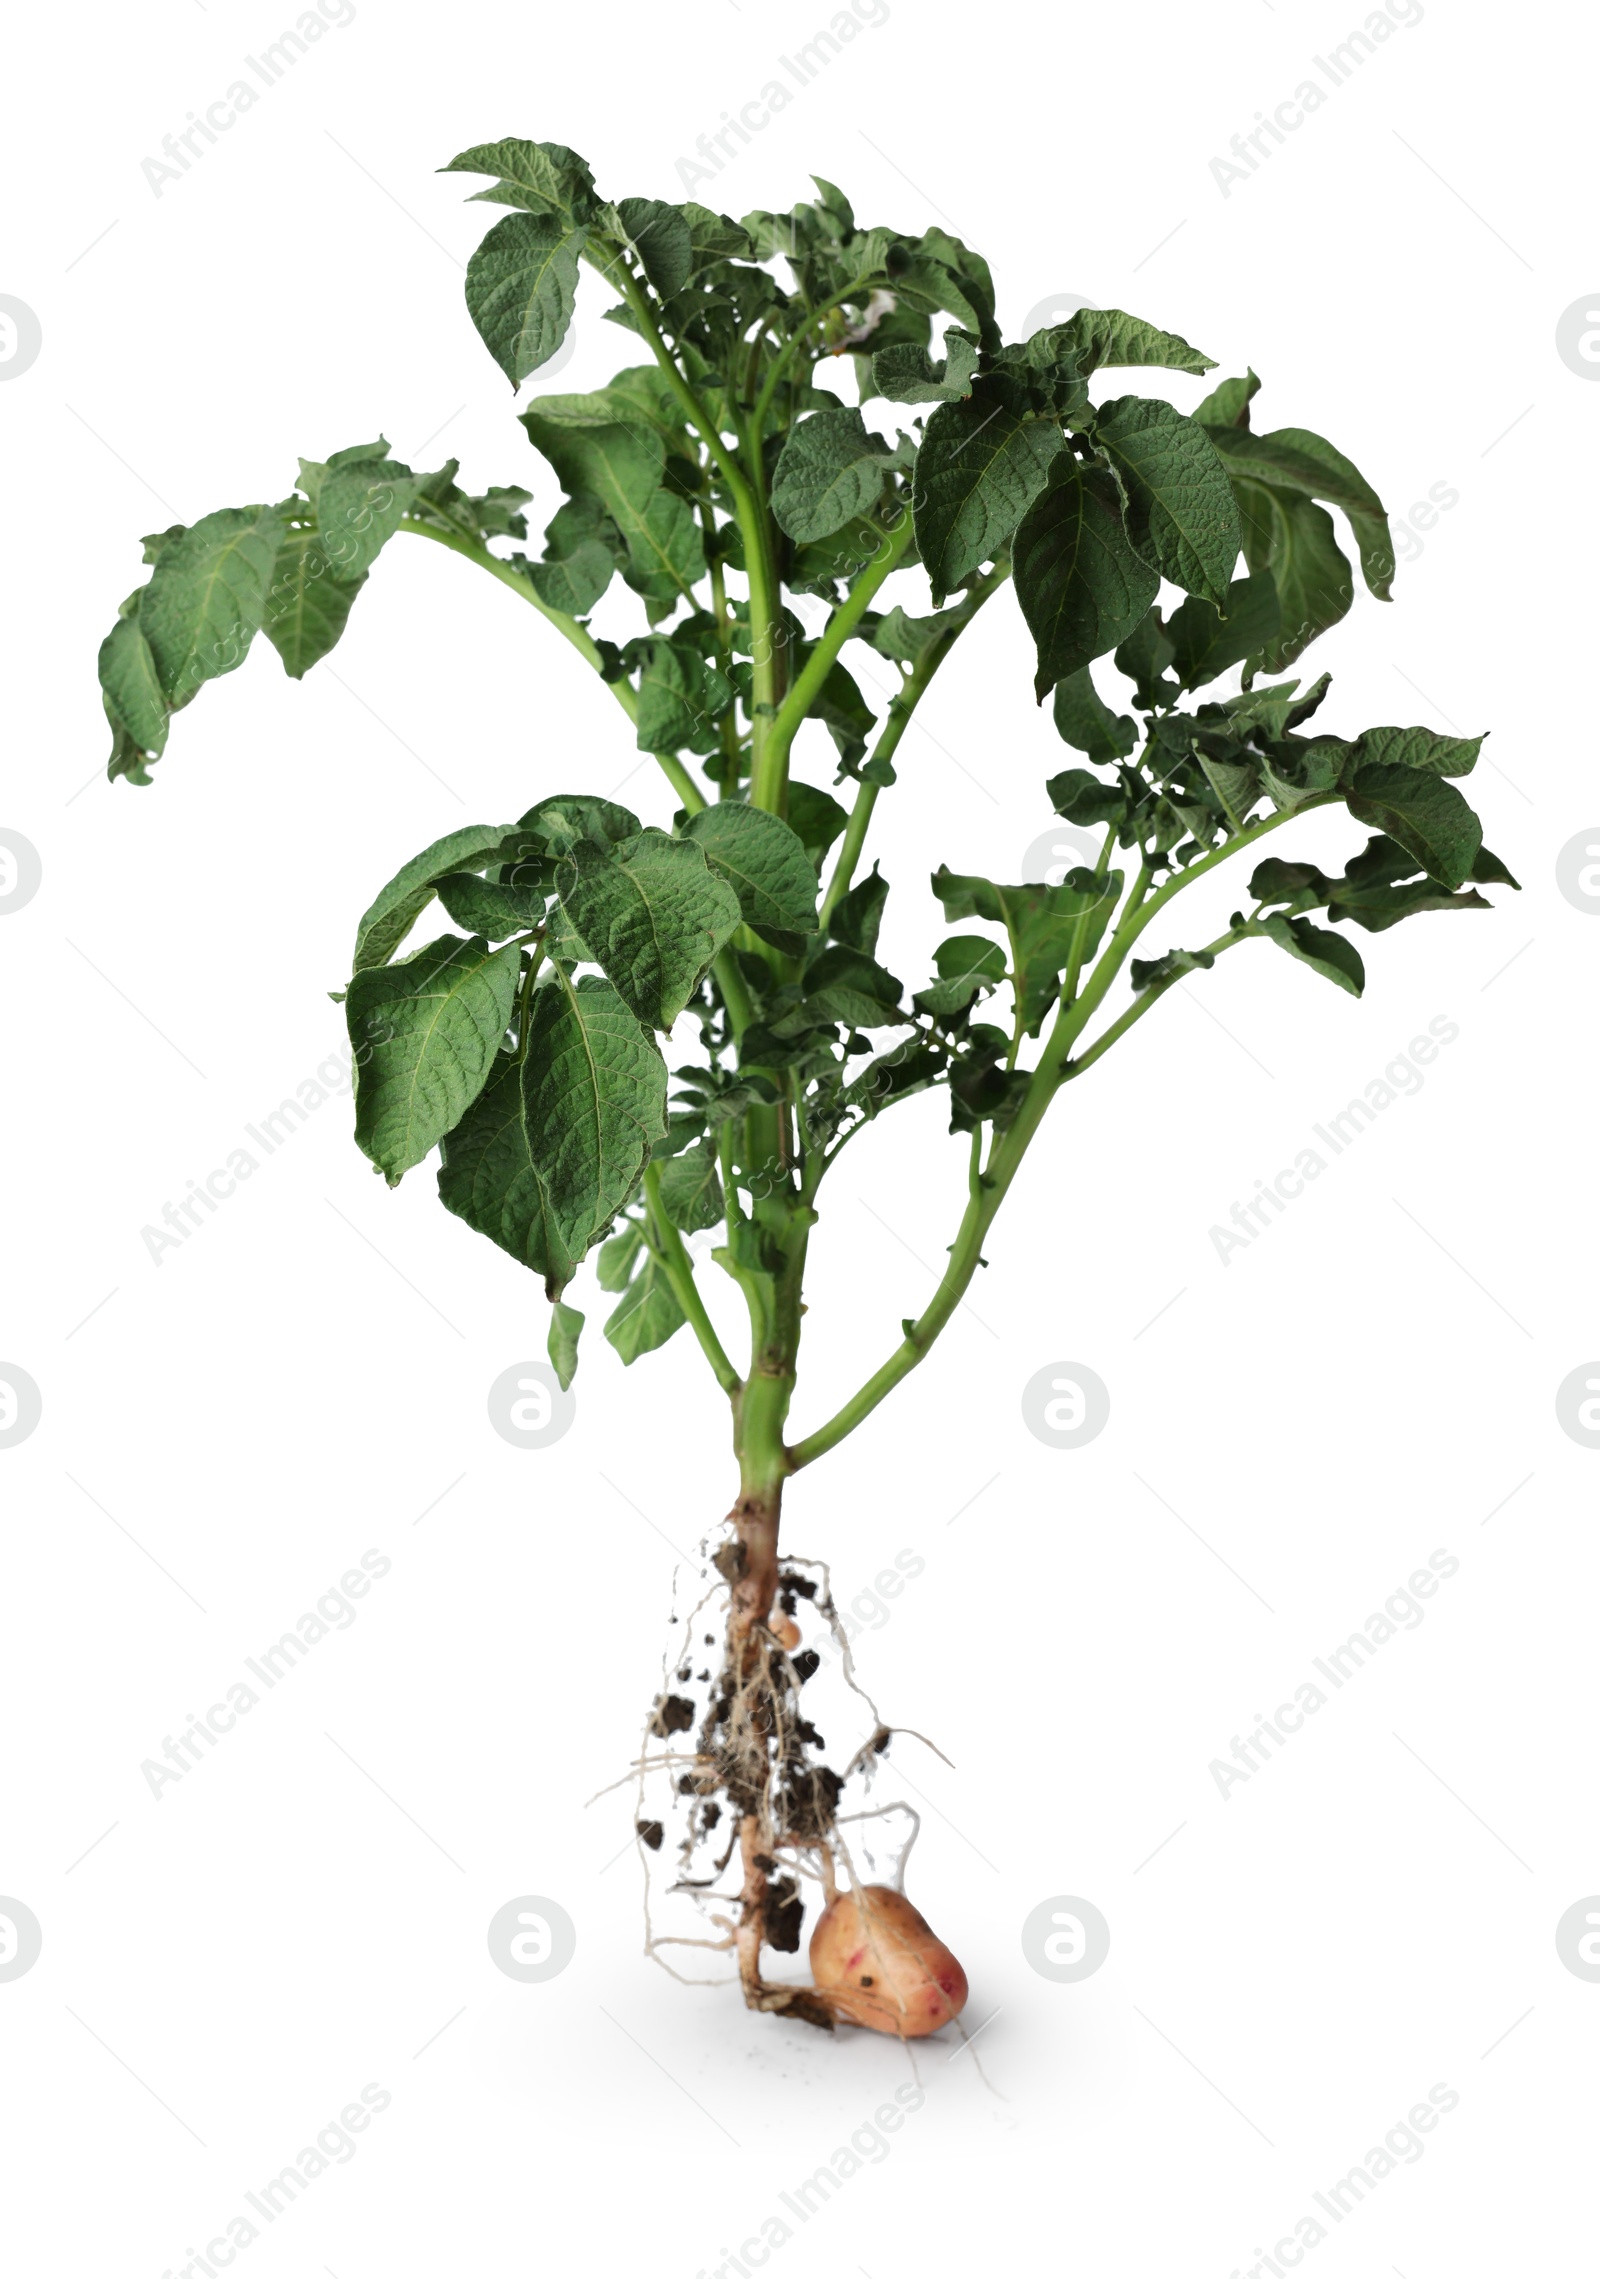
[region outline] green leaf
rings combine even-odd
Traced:
[[[569,426],[547,419],[538,405],[521,417],[531,441],[552,464],[565,490],[572,496],[596,498],[622,534],[629,555],[628,582],[648,599],[670,600],[689,597],[705,570],[703,542],[692,509],[683,497],[662,487],[666,447],[659,434],[641,422]]]
[[[500,1054],[488,1084],[458,1124],[442,1139],[438,1191],[444,1206],[542,1278],[549,1274],[550,1238],[546,1190],[534,1162],[524,1114],[520,1063],[514,1055]],[[555,1295],[570,1277],[571,1262],[566,1265]]]
[[[605,850],[639,834],[642,827],[636,815],[618,804],[593,794],[554,795],[537,803],[519,819],[517,830],[536,835],[556,855],[569,854],[582,844]]]
[[[151,760],[161,756],[168,735],[169,707],[157,674],[155,659],[141,629],[136,613],[119,619],[99,649],[98,669],[105,707],[115,729],[121,729],[140,753]]]
[[[1082,308],[1062,325],[1048,328],[1058,360],[1072,363],[1085,379],[1097,368],[1145,366],[1173,369],[1198,375],[1215,368],[1215,363],[1176,334],[1166,332],[1120,310]]]
[[[650,1028],[669,1031],[719,951],[740,924],[740,906],[732,888],[710,869],[700,846],[647,829],[606,854],[587,846],[578,847],[563,867],[560,883],[562,905],[628,1009]]]
[[[386,965],[434,894],[438,882],[448,874],[487,862],[492,855],[510,861],[516,849],[506,844],[517,836],[503,827],[468,826],[443,836],[404,865],[376,896],[359,921],[351,972]],[[535,852],[539,840],[530,832]]]
[[[1094,436],[1120,476],[1128,501],[1127,533],[1136,550],[1169,581],[1222,607],[1242,544],[1238,511],[1227,471],[1206,430],[1163,401],[1127,395],[1105,404],[1094,415]]]
[[[937,602],[969,580],[983,562],[994,559],[1010,539],[1066,447],[1059,425],[1031,416],[1021,398],[988,385],[961,401],[939,404],[928,419],[917,461],[914,502],[916,542]]]
[[[772,473],[771,505],[774,517],[788,536],[800,543],[822,540],[874,505],[883,488],[884,472],[893,457],[883,439],[869,432],[858,408],[815,412],[792,427]]]
[[[689,220],[682,209],[652,198],[627,198],[619,201],[615,210],[622,225],[623,238],[640,263],[652,288],[663,299],[671,298],[687,283],[694,263],[694,249]]]
[[[945,333],[946,357],[935,364],[925,348],[911,343],[892,344],[876,351],[870,359],[874,394],[890,401],[914,404],[954,401],[969,394],[979,361],[978,346],[971,336],[954,327]]]
[[[1157,595],[1159,576],[1132,548],[1125,537],[1115,486],[1110,476],[1098,468],[1085,470],[1068,454],[1054,460],[1046,487],[1025,516],[1013,546],[1013,571],[1019,602],[1038,649],[1035,694],[1039,697],[1132,633]]]
[[[1048,780],[1045,789],[1055,812],[1066,820],[1088,829],[1123,823],[1128,812],[1129,794],[1121,783],[1106,784],[1084,769],[1073,768],[1061,772]]]
[[[842,943],[823,950],[808,966],[804,980],[804,1010],[811,1024],[835,1022],[863,1030],[903,1021],[900,981],[871,958]],[[788,1023],[773,1024],[782,1035]]]
[[[649,1035],[608,981],[586,975],[574,987],[558,970],[549,985],[534,990],[522,1074],[523,1114],[530,1165],[536,1175],[542,1216],[546,1288],[558,1297],[585,1251],[633,1195],[653,1143],[665,1133],[666,1066]]]
[[[610,1295],[625,1289],[632,1276],[637,1258],[644,1241],[644,1228],[638,1221],[626,1220],[611,1237],[600,1246],[596,1261],[596,1276],[599,1288]]]
[[[582,1312],[558,1300],[553,1306],[547,1343],[547,1351],[562,1391],[569,1388],[576,1373],[579,1341],[585,1318]]]
[[[1369,764],[1358,768],[1346,796],[1351,813],[1359,820],[1383,832],[1416,860],[1432,879],[1452,890],[1461,888],[1469,878],[1482,841],[1482,824],[1463,796],[1445,779],[1413,767]]]
[[[1005,926],[1012,951],[1013,988],[1020,1000],[1027,1034],[1035,1034],[1053,999],[1081,925],[1083,956],[1092,958],[1121,892],[1122,878],[1114,872],[1101,881],[1085,868],[1070,870],[1058,886],[1035,883],[1000,885],[981,877],[953,874],[943,865],[934,875],[931,883],[949,921],[971,916]]]
[[[872,645],[880,654],[909,667],[914,667],[933,643],[947,633],[959,630],[967,622],[968,606],[963,603],[947,610],[921,617],[910,617],[899,604],[884,614],[872,631]]]
[[[1343,880],[1324,882],[1330,890],[1326,899],[1331,918],[1349,921],[1370,932],[1385,931],[1405,918],[1423,911],[1493,907],[1475,892],[1446,893],[1431,878],[1414,876],[1422,867],[1413,856],[1389,837],[1378,835],[1369,840],[1365,850],[1347,863]]]
[[[473,193],[476,199],[519,206],[536,214],[560,213],[582,221],[594,207],[594,183],[587,163],[561,144],[507,137],[497,142],[470,147],[438,171],[499,176],[493,189]]]
[[[972,935],[949,936],[938,945],[933,959],[938,980],[915,995],[913,1005],[936,1019],[950,1019],[967,1010],[976,998],[1003,981],[1006,969],[1005,953],[987,938]]]
[[[151,652],[162,689],[172,710],[181,709],[204,683],[236,669],[244,660],[252,639],[261,626],[283,526],[278,508],[249,507],[212,512],[165,543],[140,601],[139,624]]]
[[[1349,459],[1312,431],[1289,427],[1259,436],[1240,427],[1219,431],[1214,438],[1235,474],[1342,508],[1357,542],[1364,578],[1375,598],[1388,599],[1396,563],[1384,508],[1375,491]]]
[[[1225,717],[1229,734],[1246,735],[1259,728],[1272,738],[1284,738],[1291,722],[1305,718],[1326,692],[1329,676],[1324,675],[1322,681],[1297,702],[1296,693],[1300,685],[1297,680],[1252,689],[1224,700],[1220,706],[1203,706],[1199,716],[1208,723],[1218,712]]]
[[[801,841],[814,867],[819,871],[829,849],[845,830],[848,820],[846,810],[827,792],[800,780],[791,780],[788,787],[787,820]]]
[[[863,772],[859,767],[877,719],[849,669],[841,661],[835,661],[813,703],[810,714],[827,728],[839,754],[841,773],[863,774],[882,785],[895,781],[892,762],[886,759],[874,762]]]
[[[1154,709],[1176,697],[1180,693],[1175,683],[1165,678],[1174,661],[1175,649],[1163,625],[1160,609],[1152,606],[1130,635],[1116,647],[1113,660],[1118,670],[1135,683],[1137,705],[1144,709]],[[1209,604],[1199,606],[1209,611]]]
[[[1279,635],[1282,613],[1277,583],[1269,570],[1230,583],[1222,612],[1206,599],[1191,596],[1174,611],[1165,629],[1181,685],[1188,690],[1214,679],[1249,656],[1269,650]]]
[[[1174,948],[1151,960],[1131,959],[1129,967],[1130,985],[1136,994],[1152,989],[1166,989],[1189,972],[1210,970],[1216,963],[1215,953]]]
[[[555,215],[512,212],[492,228],[471,257],[465,279],[469,313],[488,348],[515,388],[559,350],[571,320],[584,232]]]
[[[713,721],[732,701],[731,685],[687,643],[653,635],[628,645],[624,661],[639,669],[639,703],[635,726],[637,746],[643,751],[674,753],[686,747],[704,746],[714,737]]]
[[[1520,882],[1516,880],[1502,860],[1486,847],[1481,847],[1474,860],[1470,876],[1474,883],[1504,884],[1520,892]]]
[[[834,907],[828,927],[829,938],[871,956],[875,955],[889,888],[875,860],[872,872],[843,895]]]
[[[393,1186],[460,1120],[487,1081],[512,1011],[521,952],[514,947],[494,951],[484,939],[444,935],[398,965],[368,967],[354,974],[346,999],[346,1015],[356,1062],[356,1140]]]
[[[1250,482],[1235,482],[1244,524],[1246,560],[1252,573],[1269,572],[1278,590],[1281,630],[1252,655],[1249,669],[1273,674],[1284,670],[1314,639],[1348,612],[1354,595],[1350,565],[1338,545],[1330,515],[1308,498]]]
[[[817,929],[817,875],[802,839],[786,821],[738,800],[724,800],[690,818],[683,835],[699,847],[711,869],[734,889],[743,921],[784,954],[797,955]]]
[[[279,655],[287,675],[298,680],[338,642],[365,577],[350,580],[334,573],[317,530],[299,528],[286,531],[279,548],[265,608],[263,629]]]
[[[488,880],[464,870],[438,878],[434,890],[450,918],[467,931],[497,941],[538,925],[544,916],[546,897],[542,885],[534,883],[509,884]]]
[[[1308,918],[1275,914],[1252,924],[1246,931],[1268,937],[1287,952],[1352,995],[1360,998],[1365,986],[1364,962],[1352,943],[1338,935],[1313,925]]]
[[[323,549],[333,575],[344,582],[359,583],[365,577],[383,546],[394,533],[416,493],[417,481],[411,470],[394,461],[380,458],[360,460],[335,467],[331,461],[317,493],[317,521]]]
[[[1296,910],[1318,907],[1326,903],[1336,884],[1316,866],[1301,862],[1290,862],[1277,857],[1268,857],[1255,868],[1249,883],[1250,897],[1258,903],[1282,903]]]
[[[604,1325],[604,1335],[626,1365],[664,1344],[684,1323],[685,1317],[662,1268],[652,1254],[625,1291]]]
[[[527,566],[530,583],[547,606],[575,617],[585,617],[594,608],[611,583],[616,564],[610,549],[598,539],[580,541],[570,552]]]
[[[697,450],[683,423],[682,415],[657,366],[627,366],[602,388],[584,393],[540,395],[529,411],[547,426],[580,429],[606,426],[641,427],[654,433],[666,449],[699,464]]]
[[[728,216],[718,214],[692,200],[685,201],[681,209],[690,227],[692,243],[696,254],[703,260],[722,260],[748,261],[753,258],[755,249],[748,232]]]
[[[1132,754],[1138,741],[1137,725],[1131,716],[1114,714],[1099,696],[1087,665],[1057,683],[1052,706],[1055,727],[1065,742],[1087,754],[1096,764],[1108,764]]]
[[[1191,416],[1202,426],[1248,429],[1250,424],[1249,405],[1262,385],[1252,370],[1247,370],[1246,376],[1222,381],[1195,408]]]
[[[1422,770],[1444,777],[1465,776],[1472,771],[1485,739],[1481,736],[1469,738],[1441,734],[1427,728],[1374,727],[1364,731],[1357,744],[1362,760],[1373,764],[1399,766]]]
[[[659,1191],[661,1206],[672,1225],[689,1234],[717,1226],[724,1214],[723,1192],[718,1172],[716,1150],[709,1143],[673,1157],[662,1166]]]

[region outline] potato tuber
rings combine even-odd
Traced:
[[[962,2011],[968,1997],[968,1983],[961,1965],[903,1893],[883,1884],[838,1893],[825,1909],[810,1940],[810,1961],[815,1983],[839,2016],[862,2026],[908,2039],[932,2034]]]

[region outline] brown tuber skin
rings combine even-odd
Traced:
[[[810,1962],[817,1989],[838,2016],[861,2026],[909,2040],[931,2035],[958,2015],[968,2000],[968,1983],[961,1965],[904,1895],[890,1886],[872,1885],[840,1893],[827,1905],[810,1942]]]

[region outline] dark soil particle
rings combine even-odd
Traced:
[[[664,1738],[674,1733],[690,1730],[694,1720],[694,1706],[686,1697],[670,1694],[658,1699],[651,1718],[650,1730],[655,1736]]]
[[[792,1656],[792,1665],[799,1683],[803,1685],[812,1677],[820,1666],[820,1656],[815,1650],[806,1649]]]
[[[800,1945],[804,1908],[797,1881],[784,1875],[769,1883],[765,1896],[763,1930],[766,1943],[779,1953],[796,1953]]]
[[[662,1823],[654,1820],[638,1820],[636,1824],[636,1831],[642,1842],[652,1851],[657,1851],[661,1848],[664,1832]]]

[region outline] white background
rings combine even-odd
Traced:
[[[488,1426],[488,1383],[544,1345],[538,1288],[439,1209],[426,1170],[386,1193],[332,1101],[159,1267],[140,1232],[337,1047],[352,920],[398,862],[443,831],[581,788],[669,817],[615,707],[532,613],[437,549],[393,543],[333,659],[296,687],[263,649],[178,721],[153,789],[106,785],[94,653],[153,528],[289,489],[295,462],[384,431],[401,456],[556,496],[462,307],[460,266],[493,214],[433,170],[467,143],[512,132],[572,143],[610,194],[684,195],[675,166],[828,18],[788,0],[557,11],[365,1],[159,198],[140,166],[292,19],[261,0],[160,1],[14,22],[2,290],[38,312],[43,353],[0,391],[6,461],[7,826],[40,849],[44,886],[4,927],[10,1201],[0,1351],[43,1388],[42,1425],[5,1453],[1,1886],[42,1921],[42,1960],[0,1991],[0,2134],[15,2268],[160,2279],[372,2081],[391,2105],[239,2262],[254,2276],[715,2269],[911,2072],[895,2043],[747,2017],[734,1989],[685,1991],[644,1957],[629,1791],[584,1802],[625,1770],[658,1675],[674,1569],[731,1497],[720,1399],[686,1336],[624,1378],[591,1313],[573,1430],[542,1454],[511,1449]],[[788,1538],[858,1592],[901,1549],[927,1564],[859,1654],[885,1712],[936,1737],[952,1764],[901,1742],[886,1779],[927,1815],[908,1888],[969,1969],[977,2048],[923,2046],[924,2106],[772,2265],[881,2279],[1025,2266],[1128,2275],[1246,2271],[1437,2082],[1459,2105],[1307,2260],[1319,2272],[1435,2278],[1546,2267],[1591,2219],[1597,1989],[1561,1967],[1553,1926],[1600,1878],[1593,1768],[1596,1457],[1558,1429],[1555,1386],[1593,1356],[1592,918],[1556,893],[1556,853],[1597,819],[1587,712],[1596,391],[1557,356],[1557,319],[1593,287],[1591,45],[1531,14],[1431,2],[1226,198],[1209,167],[1363,18],[1332,0],[1021,14],[894,2],[699,197],[737,214],[837,179],[866,222],[950,223],[992,258],[1008,332],[1051,294],[1129,307],[1265,379],[1256,424],[1307,424],[1351,453],[1399,519],[1437,483],[1459,492],[1382,609],[1365,596],[1310,660],[1335,669],[1328,728],[1419,720],[1494,733],[1471,790],[1524,893],[1369,939],[1361,1004],[1261,945],[1184,988],[1058,1107],[997,1227],[989,1268],[931,1362],[789,1499]],[[949,664],[881,812],[891,965],[915,985],[937,918],[924,881],[935,863],[1015,877],[1065,753],[1029,694],[1029,643],[1003,596]],[[825,1201],[795,1427],[807,1431],[893,1346],[959,1216],[964,1153],[923,1101],[851,1148]],[[139,1768],[370,1547],[393,1562],[358,1612],[159,1802]],[[1269,1766],[1223,1798],[1207,1768],[1438,1548],[1460,1571]],[[1225,1266],[1207,1233],[1440,1014],[1460,1037],[1311,1190]],[[488,1959],[490,1915],[526,1892],[558,1899],[578,1926],[577,1960],[547,1985],[513,1984]],[[1113,1929],[1106,1967],[1064,1987],[1028,1967],[1020,1925],[1052,1894],[1091,1898]],[[1070,1359],[1110,1386],[1110,1426],[1075,1453],[1029,1437],[1022,1384]],[[567,389],[633,361],[586,276]],[[1359,835],[1320,815],[1276,844],[1340,863]],[[1172,938],[1205,939],[1239,896],[1230,876]]]

